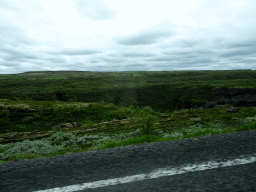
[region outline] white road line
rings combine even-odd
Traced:
[[[237,159],[231,160],[224,162],[210,162],[199,164],[194,164],[190,166],[190,164],[187,165],[180,168],[172,168],[170,169],[166,168],[162,169],[158,169],[148,174],[141,174],[137,175],[111,179],[94,182],[86,183],[78,185],[73,185],[65,187],[59,188],[52,188],[54,189],[35,191],[38,192],[70,192],[88,189],[91,188],[106,187],[104,186],[115,185],[124,183],[128,183],[141,180],[157,178],[167,176],[186,173],[188,172],[192,172],[210,169],[225,167],[238,165],[252,163],[256,161],[256,153],[246,158],[242,158],[244,156],[239,156],[243,159]]]

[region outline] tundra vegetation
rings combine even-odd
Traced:
[[[231,132],[247,131],[256,129],[256,107],[241,106],[236,113],[231,113],[224,110],[231,107],[229,104],[224,107],[216,107],[208,109],[195,109],[191,110],[187,109],[158,111],[149,106],[140,106],[136,105],[122,106],[115,100],[113,102],[101,100],[92,102],[80,101],[82,97],[72,97],[68,102],[44,99],[50,91],[61,89],[70,95],[77,90],[79,96],[82,92],[81,85],[87,85],[83,91],[90,95],[90,90],[96,94],[97,90],[93,90],[91,85],[85,84],[85,74],[81,73],[59,73],[53,77],[51,74],[39,73],[28,73],[17,75],[0,75],[0,82],[0,105],[0,163],[5,163],[13,161],[16,159],[30,159],[42,157],[47,157],[64,154],[84,152],[91,150],[105,149],[143,143],[159,142],[219,134],[223,134]],[[131,86],[128,81],[129,77],[133,77],[133,85],[139,85],[143,88],[149,81],[151,85],[161,82],[166,82],[171,75],[178,83],[176,84],[187,86],[199,83],[210,85],[216,87],[224,86],[234,88],[239,87],[243,88],[256,87],[255,83],[256,73],[252,71],[231,71],[229,72],[213,72],[205,74],[202,72],[190,72],[162,73],[162,78],[160,78],[161,73],[153,72],[148,76],[143,73],[134,72],[128,73],[111,73],[91,76],[88,80],[93,80],[95,86],[101,90],[104,89],[107,94],[110,83],[105,79],[114,78],[118,79],[113,87],[120,87]],[[59,128],[55,130],[50,129],[55,125],[77,121],[81,126],[65,129]],[[143,78],[144,84],[134,77]],[[35,92],[41,98],[35,98]],[[190,76],[194,73],[194,78]],[[173,82],[170,77],[169,82]],[[108,94],[109,99],[112,94]],[[155,104],[157,101],[152,100]],[[8,94],[8,98],[4,97]]]

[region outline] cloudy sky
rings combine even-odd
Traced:
[[[0,9],[0,74],[15,74],[30,71],[55,71],[64,70],[87,71],[153,71],[210,70],[256,69],[256,0],[181,0],[177,1],[167,0],[1,0]]]

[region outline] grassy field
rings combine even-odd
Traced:
[[[40,72],[5,75],[0,75],[0,98],[14,100],[18,99],[22,100],[55,101],[54,93],[59,92],[66,93],[69,97],[68,101],[73,102],[98,102],[102,100],[116,105],[129,107],[131,105],[147,106],[156,103],[160,104],[161,100],[168,98],[168,95],[172,94],[171,99],[169,101],[170,107],[175,107],[171,102],[175,100],[174,105],[182,95],[184,100],[188,99],[186,95],[194,95],[193,89],[180,93],[175,90],[175,88],[196,88],[200,87],[225,88],[256,88],[256,70],[246,71],[239,71],[235,70],[233,71],[150,71],[112,72]],[[154,100],[146,102],[148,98],[154,96]],[[204,96],[211,97],[206,91]],[[148,88],[155,86],[153,90]],[[166,102],[163,106],[169,105]],[[166,85],[161,87],[161,85]],[[200,102],[200,97],[198,96]]]
[[[238,112],[232,113],[226,111],[230,106],[191,110],[187,109],[164,111],[157,111],[148,105],[141,108],[137,105],[121,106],[116,100],[98,101],[87,98],[88,102],[83,101],[85,97],[75,96],[85,91],[89,95],[90,91],[95,93],[97,98],[97,90],[103,90],[108,94],[106,98],[114,98],[113,94],[109,93],[108,89],[136,86],[141,88],[151,85],[172,82],[174,87],[197,85],[211,85],[217,87],[224,87],[243,88],[256,87],[256,71],[231,71],[227,72],[151,72],[110,73],[106,74],[102,73],[95,74],[91,73],[69,73],[65,74],[57,73],[53,74],[33,73],[14,75],[0,75],[0,91],[1,95],[0,106],[0,163],[6,163],[18,159],[30,159],[42,157],[48,157],[57,155],[84,152],[90,150],[96,150],[144,143],[159,142],[210,135],[241,131],[256,130],[256,107],[239,107]],[[71,98],[68,102],[63,102],[47,97],[57,89],[64,90]],[[67,129],[59,128],[52,131],[52,127],[61,123],[71,123],[78,122],[80,126]],[[41,99],[35,100],[36,94]],[[155,99],[151,103],[158,103]],[[72,95],[72,91],[78,93]]]
[[[41,139],[26,139],[22,142],[17,142],[6,144],[0,144],[0,162],[4,163],[12,161],[16,159],[31,159],[41,157],[48,157],[61,154],[66,154],[84,152],[90,150],[104,149],[129,145],[134,145],[145,142],[149,143],[154,142],[158,142],[218,134],[240,131],[256,130],[256,107],[240,107],[239,111],[235,113],[229,113],[224,110],[230,106],[207,109],[188,110],[174,111],[170,113],[162,113],[156,112],[148,106],[143,108],[125,107],[120,107],[110,104],[104,102],[89,104],[85,107],[84,103],[45,102],[27,101],[20,102],[14,105],[15,101],[1,100],[2,105],[7,106],[11,112],[9,114],[6,109],[1,112],[2,117],[5,115],[4,121],[9,115],[9,122],[3,121],[1,123],[12,124],[13,127],[17,127],[24,132],[28,133],[31,129],[40,131],[44,134],[49,134],[48,137]],[[73,122],[74,120],[82,125],[79,127],[74,127],[68,130],[62,130],[60,128],[51,132],[51,126],[56,124],[61,121],[68,122]],[[32,109],[44,109],[37,113],[33,112],[34,115],[27,116],[22,112],[22,108],[27,110]],[[0,138],[5,136],[12,131],[7,129],[5,133],[0,135]],[[19,113],[26,117],[19,118]],[[85,133],[79,133],[79,131],[86,131],[90,131]],[[17,116],[11,115],[12,110]]]

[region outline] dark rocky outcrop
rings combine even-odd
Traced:
[[[215,99],[211,100],[207,98],[206,97],[206,102],[190,102],[192,103],[187,102],[186,105],[180,105],[180,109],[185,108],[197,108],[202,107],[205,109],[213,108],[218,105],[222,105],[229,104],[235,107],[249,106],[251,107],[256,106],[256,89],[254,88],[240,88],[242,89],[236,88],[217,88],[213,90],[214,96],[215,94]]]
[[[172,112],[170,111],[185,109],[196,108],[200,108],[206,109],[213,108],[217,105],[223,105],[228,104],[234,107],[241,107],[246,106],[251,107],[256,106],[256,88],[219,88],[208,86],[198,88],[188,87],[174,88],[169,84],[163,84],[159,85],[155,85],[143,88],[138,88],[133,92],[137,93],[133,95],[137,96],[131,100],[135,102],[131,103],[135,106],[137,105],[141,107],[149,106],[156,111],[164,112],[167,111]],[[123,99],[123,104],[127,99],[125,98],[129,97],[129,91],[127,91],[127,97],[126,97],[122,96],[120,100]]]

